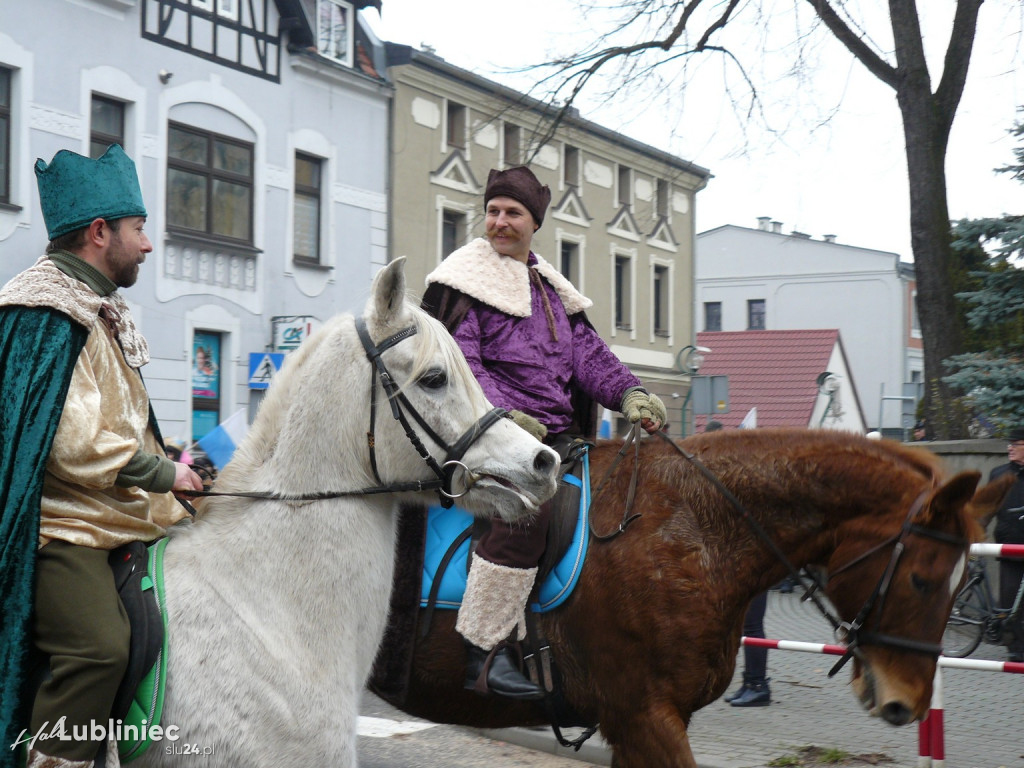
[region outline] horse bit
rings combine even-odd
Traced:
[[[349,491],[328,491],[297,495],[280,495],[268,492],[179,491],[175,493],[192,497],[229,496],[290,502],[311,501],[383,493],[437,491],[440,505],[445,508],[453,506],[455,500],[467,494],[473,484],[472,471],[461,461],[467,451],[489,428],[508,415],[505,409],[495,407],[485,414],[462,434],[453,445],[449,445],[425,420],[408,399],[388,370],[382,358],[384,352],[417,333],[416,326],[410,326],[375,345],[370,337],[364,319],[356,318],[355,327],[367,357],[371,364],[370,401],[370,421],[367,439],[371,469],[378,485]],[[378,471],[375,449],[375,430],[377,403],[375,385],[378,378],[390,404],[393,417],[401,423],[410,442],[434,474],[435,480],[404,482],[385,484]],[[426,433],[446,454],[444,462],[440,463],[430,454],[406,416],[406,410]],[[467,478],[462,489],[457,491],[452,487],[457,469],[462,469]]]

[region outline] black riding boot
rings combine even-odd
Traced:
[[[520,672],[512,657],[511,650],[507,647],[501,647],[494,653],[486,673],[486,689],[494,694],[518,700],[539,700],[544,698],[544,692]],[[484,672],[489,652],[467,642],[467,665],[464,686],[467,690],[478,690],[477,682]]]
[[[745,681],[744,686],[745,690],[738,696],[729,701],[730,705],[736,707],[745,707],[766,706],[770,705],[771,695],[770,688],[768,684],[769,678],[761,678],[757,679],[749,679]]]

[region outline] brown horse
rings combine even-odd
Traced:
[[[926,451],[833,431],[757,429],[694,436],[678,444],[696,456],[738,500],[796,567],[809,566],[829,574],[825,592],[842,620],[851,622],[867,603],[870,608],[853,666],[853,687],[865,708],[896,725],[922,718],[928,712],[938,649],[954,595],[963,578],[969,544],[983,533],[972,516],[989,512],[1005,494],[1005,485],[976,491],[980,473],[967,471],[943,483],[938,460]],[[559,608],[539,617],[562,675],[566,700],[589,722],[598,723],[618,768],[695,765],[686,731],[692,714],[720,696],[732,678],[744,614],[750,600],[786,575],[786,569],[722,493],[666,440],[644,439],[633,511],[643,515],[608,542],[591,539],[588,557],[574,594]],[[516,703],[463,690],[464,649],[454,629],[455,612],[435,612],[429,636],[417,643],[408,697],[397,705],[411,714],[435,721],[483,727],[502,727],[546,723],[543,708],[535,703]],[[616,529],[621,522],[634,458],[627,456],[592,503],[592,530],[600,535]],[[591,451],[591,478],[596,488],[622,444],[606,441]],[[888,569],[895,567],[880,597],[868,602]]]

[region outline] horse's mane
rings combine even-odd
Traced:
[[[760,489],[793,490],[796,478],[811,479],[818,490],[805,485],[806,497],[810,499],[817,493],[824,496],[832,491],[837,483],[854,483],[861,487],[874,489],[881,498],[891,493],[898,478],[910,474],[936,486],[944,479],[946,471],[941,458],[926,449],[908,446],[889,440],[871,440],[852,432],[787,428],[761,428],[750,430],[731,430],[695,435],[680,444],[709,467],[729,487],[747,487],[749,497],[756,499]],[[719,494],[684,459],[669,448],[656,463],[659,480],[671,487],[683,487],[685,493],[716,500],[709,508],[726,509]],[[960,522],[960,534],[973,539],[975,535],[970,514],[964,513]]]
[[[331,319],[315,332],[295,351],[288,355],[260,404],[257,415],[246,436],[236,450],[232,460],[217,479],[218,491],[252,489],[255,472],[269,461],[277,449],[279,438],[293,413],[292,406],[303,399],[303,390],[312,387],[327,387],[328,383],[307,375],[307,371],[321,355],[338,355],[340,346],[347,343],[358,348],[357,357],[365,361],[368,381],[371,364],[365,357],[355,332],[353,314],[342,314]],[[442,324],[411,303],[406,301],[402,327],[412,324],[417,330],[413,338],[416,346],[416,355],[405,385],[414,382],[440,357],[449,377],[449,385],[459,387],[471,398],[465,405],[472,413],[481,415],[487,410],[487,402],[459,348]],[[338,402],[339,419],[351,408],[353,401]],[[396,327],[385,331],[390,334],[402,328]]]

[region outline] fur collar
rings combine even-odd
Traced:
[[[0,291],[0,306],[47,307],[60,312],[86,328],[91,329],[102,311],[107,322],[115,331],[126,360],[132,368],[139,368],[150,360],[147,342],[135,326],[128,304],[118,291],[102,298],[84,283],[64,273],[47,256],[43,256],[31,267],[12,278]]]
[[[457,290],[497,310],[516,317],[530,317],[532,310],[530,283],[526,265],[515,259],[498,254],[485,238],[477,238],[448,256],[426,279],[427,284],[438,283]],[[591,307],[593,302],[578,292],[570,282],[539,255],[535,254],[537,259],[536,270],[555,289],[568,315],[573,315]]]

